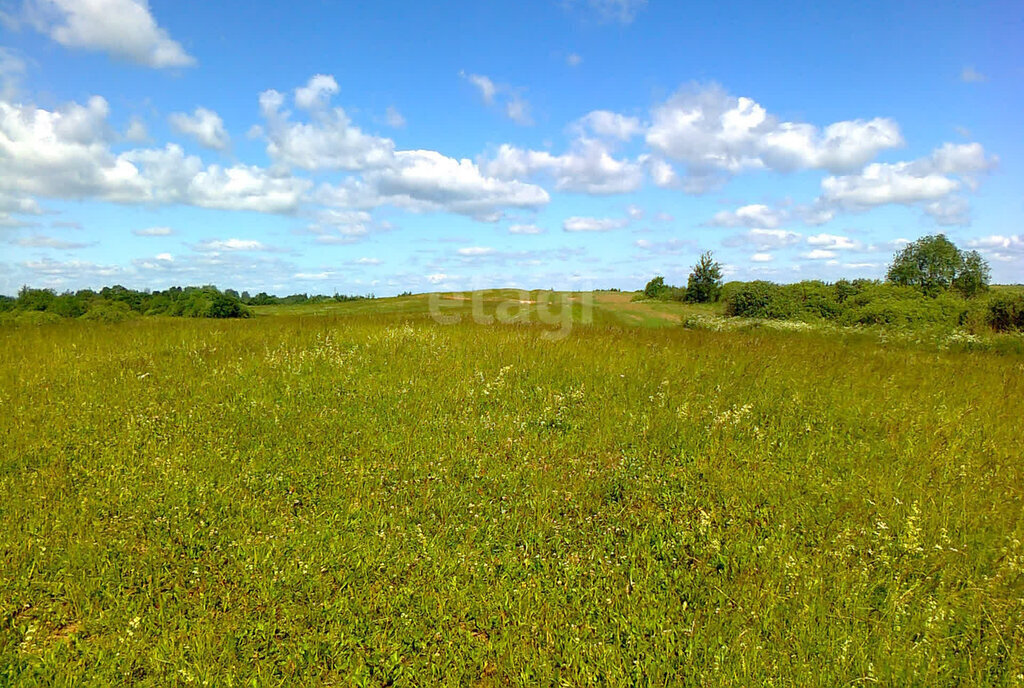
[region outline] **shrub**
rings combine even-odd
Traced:
[[[1015,331],[1024,331],[1024,292],[1014,294],[996,294],[989,301],[987,305],[987,323],[995,330],[1000,332]]]
[[[762,281],[755,281],[743,284],[734,290],[730,290],[725,310],[727,315],[742,317],[783,319],[793,317],[798,311],[795,303],[781,286],[770,282]]]
[[[647,298],[656,299],[661,297],[668,289],[663,276],[656,276],[647,283],[643,291],[645,297]]]
[[[123,302],[105,302],[101,301],[93,304],[85,313],[80,316],[80,319],[85,320],[104,322],[120,322],[136,316],[127,303]]]

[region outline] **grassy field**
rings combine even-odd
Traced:
[[[251,321],[157,319],[0,329],[0,685],[337,685],[341,686],[1024,685],[1024,420],[1024,357],[939,351],[816,332],[712,331],[678,326],[695,306],[631,303],[629,294],[599,293],[590,306],[577,294],[571,329],[554,317],[548,324],[477,324],[469,301],[444,304],[461,322],[444,326],[429,317],[429,296],[294,308],[266,307]],[[506,291],[481,297],[481,312],[490,316],[516,296]]]

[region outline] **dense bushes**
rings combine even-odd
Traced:
[[[997,331],[1024,331],[1024,293],[1000,292],[969,299],[952,290],[929,295],[918,288],[865,280],[840,281],[830,285],[816,280],[784,285],[761,281],[728,283],[722,288],[726,314],[739,317],[812,321],[823,320],[846,326],[877,325],[900,327],[935,327],[952,328],[968,326],[972,329],[988,326]]]
[[[118,322],[141,314],[212,318],[232,318],[249,317],[252,311],[240,301],[238,295],[229,291],[223,292],[212,286],[179,288],[174,287],[164,291],[146,292],[133,290],[117,285],[97,292],[88,289],[58,294],[54,290],[22,288],[17,298],[0,300],[0,311],[5,312],[4,320],[22,323],[39,323],[64,318],[77,318],[110,322]]]
[[[1019,331],[1024,332],[1024,291],[1015,293],[996,293],[989,299],[987,311],[987,321],[990,326],[997,331]]]

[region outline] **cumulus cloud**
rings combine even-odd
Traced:
[[[286,96],[275,90],[264,91],[259,98],[261,112],[266,120],[265,134],[268,140],[267,151],[271,158],[284,165],[312,171],[321,170],[345,170],[356,171],[389,165],[393,162],[394,144],[391,139],[367,134],[354,124],[342,108],[327,109],[328,98],[338,89],[332,77],[318,75],[311,78],[305,87],[296,89],[295,100],[296,106],[310,111],[310,122],[291,121],[291,111],[283,110]]]
[[[183,67],[194,65],[196,61],[158,25],[151,13],[146,0],[27,0],[25,7],[28,23],[65,47],[107,52],[117,58],[156,68]]]
[[[325,107],[331,97],[339,92],[339,87],[335,79],[332,75],[317,74],[310,78],[305,86],[296,88],[294,92],[294,102],[297,107],[308,110]]]
[[[192,137],[201,145],[207,148],[218,150],[226,150],[230,144],[230,138],[224,126],[223,120],[217,113],[202,107],[197,107],[192,115],[184,113],[172,113],[169,117],[170,124],[178,132]]]
[[[733,211],[721,211],[715,214],[708,224],[721,227],[777,228],[786,220],[786,213],[762,204],[752,204],[738,208]]]
[[[627,141],[643,132],[644,128],[639,118],[604,110],[595,110],[576,121],[572,127],[582,132],[589,132],[597,136]]]
[[[628,225],[628,220],[620,218],[601,218],[574,216],[568,218],[563,221],[563,230],[567,232],[603,232],[612,230],[622,228]]]
[[[893,163],[873,163],[864,167],[858,174],[826,177],[822,182],[822,202],[848,210],[861,210],[884,204],[913,204],[923,202],[933,202],[946,198],[964,186],[972,188],[976,185],[977,175],[993,168],[998,163],[998,158],[986,156],[981,144],[947,144],[937,149],[929,156],[914,161]]]
[[[217,165],[205,166],[198,157],[186,155],[179,145],[170,144],[162,149],[132,149],[116,155],[109,149],[112,136],[107,120],[110,108],[102,97],[92,97],[85,106],[73,103],[51,110],[0,101],[0,192],[16,196],[37,196],[69,199],[92,198],[120,203],[187,204],[201,207],[264,212],[290,212],[295,210],[310,182],[285,175],[273,174],[259,167],[243,165],[224,167]]]
[[[490,255],[495,253],[495,249],[491,247],[471,246],[473,247],[463,247],[456,250],[459,256],[473,257]]]
[[[396,151],[393,165],[364,173],[361,178],[351,178],[336,186],[326,185],[320,188],[319,198],[327,205],[363,209],[389,205],[417,212],[445,210],[487,221],[496,221],[501,218],[503,209],[510,208],[532,209],[548,204],[550,197],[542,187],[513,180],[504,180],[486,174],[474,163],[467,159],[457,160],[431,150]]]
[[[863,248],[863,245],[847,236],[822,233],[816,235],[808,236],[806,240],[808,244],[824,249],[831,250],[859,250]]]
[[[495,154],[482,162],[482,167],[488,174],[501,179],[518,179],[539,175],[547,175],[553,179],[556,190],[600,194],[628,193],[639,188],[643,182],[643,166],[638,162],[615,158],[603,143],[590,139],[578,139],[569,152],[558,155],[546,151],[526,150],[507,144],[501,145]]]
[[[1006,235],[995,234],[967,241],[968,247],[978,250],[995,260],[1006,262],[1024,260],[1024,234]]]
[[[807,123],[781,121],[751,98],[731,96],[718,86],[686,88],[653,109],[651,126],[646,131],[646,143],[659,155],[686,165],[688,175],[694,178],[696,187],[710,188],[733,174],[752,169],[770,169],[781,171],[804,169],[824,169],[835,173],[852,170],[871,160],[881,151],[903,145],[903,138],[895,121],[884,118],[835,122],[822,129]]]
[[[774,261],[774,257],[771,253],[761,252],[750,255],[750,259],[752,262],[763,263],[770,262]]]

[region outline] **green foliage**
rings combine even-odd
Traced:
[[[643,293],[646,298],[654,299],[661,298],[666,293],[669,288],[666,284],[663,276],[656,276],[647,283],[643,291]]]
[[[32,289],[25,287],[20,290],[17,298],[5,303],[5,308],[17,312],[43,312],[59,318],[79,318],[112,322],[123,320],[138,314],[218,318],[250,317],[251,312],[240,300],[237,294],[231,290],[223,292],[212,286],[198,287],[173,287],[163,291],[143,292],[116,285],[96,292],[87,289],[59,294],[49,289]]]
[[[925,236],[907,245],[895,256],[887,274],[887,281],[897,285],[915,287],[929,295],[935,295],[954,287],[968,298],[987,290],[990,273],[987,262],[975,251],[964,253],[942,234]]]
[[[765,281],[754,281],[734,286],[729,290],[724,313],[731,316],[754,318],[785,319],[794,317],[798,312],[798,306],[789,291],[784,286]]]
[[[869,338],[780,333],[764,326],[745,332],[581,326],[554,343],[533,326],[440,325],[419,314],[387,312],[427,302],[425,298],[331,305],[327,316],[265,316],[250,321],[146,318],[115,328],[65,318],[58,326],[0,330],[0,544],[0,685],[281,686],[1015,686],[1024,670],[1024,520],[1019,421],[1024,395],[1020,358],[881,345]],[[712,307],[665,303],[631,304],[625,295],[616,302],[626,311],[710,312]]]
[[[1024,293],[999,293],[992,296],[989,300],[987,306],[987,322],[995,330],[999,332],[1017,331],[1024,332]]]
[[[965,326],[975,329],[984,325],[984,301],[965,299],[955,290],[928,295],[919,288],[865,280],[841,281],[832,284],[816,281],[805,281],[793,284],[783,285],[760,281],[746,283],[731,282],[722,289],[726,315],[753,318],[786,319],[812,322],[823,321],[846,326],[884,326],[910,329],[937,328],[949,330]]]
[[[722,283],[722,273],[720,264],[714,260],[711,252],[707,251],[702,254],[689,276],[685,294],[685,301],[697,303],[705,303],[719,300]]]

